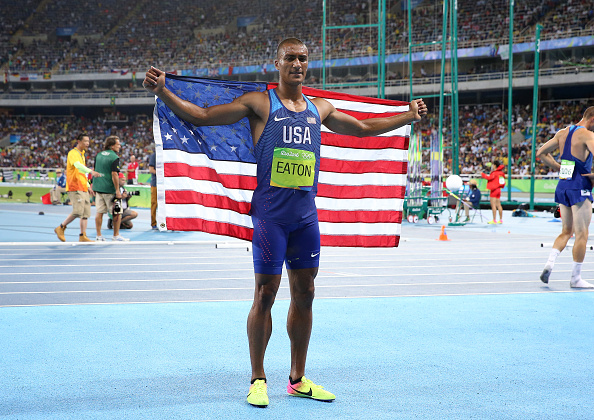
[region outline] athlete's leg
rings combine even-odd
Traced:
[[[281,279],[281,274],[276,275],[270,274],[263,274],[255,273],[255,291],[253,304],[248,316],[247,327],[252,373],[252,380],[259,378],[266,378],[264,367],[264,357],[267,345],[271,336],[272,326],[271,309],[274,303]]]
[[[501,222],[502,218],[503,208],[502,209],[501,199],[499,198],[497,198],[497,206],[499,213],[499,219]]]
[[[548,283],[550,275],[554,267],[557,258],[561,252],[566,246],[568,241],[573,234],[573,217],[572,208],[562,204],[559,205],[561,216],[562,226],[562,230],[559,236],[556,238],[544,268],[540,276],[540,278],[543,283]]]
[[[313,268],[308,268],[288,270],[291,299],[287,321],[287,330],[291,344],[291,366],[290,377],[295,380],[301,378],[305,373],[305,367],[307,354],[312,327],[312,307],[315,291],[314,281],[319,269],[315,267]]]
[[[490,203],[492,211],[493,217],[493,219],[491,219],[495,222],[496,221],[497,207],[497,202],[496,204],[497,198],[495,197],[490,197]]]
[[[590,222],[592,217],[592,204],[588,199],[572,206],[571,208],[574,216],[575,241],[573,249],[573,264],[570,285],[573,288],[594,288],[594,286],[581,278],[581,272],[583,261],[585,257]]]
[[[250,351],[250,357],[252,368],[252,380],[259,378],[265,378],[264,365],[264,357],[266,349],[272,330],[271,310],[281,281],[282,268],[285,258],[288,238],[288,234],[284,226],[267,220],[262,220],[252,216],[254,229],[252,244],[255,278],[255,288],[253,305],[248,316],[247,328]]]
[[[589,232],[589,226],[592,216],[592,202],[586,200],[572,206],[571,209],[573,217],[573,224],[575,232],[575,240],[573,250],[573,259],[575,262],[582,263],[585,257],[587,241]]]
[[[553,248],[559,251],[559,252],[563,251],[572,235],[574,231],[574,215],[571,207],[560,204],[560,212],[561,216],[562,228],[561,232],[558,237],[554,240]]]

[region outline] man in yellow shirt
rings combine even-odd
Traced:
[[[66,188],[73,209],[71,213],[60,226],[54,229],[60,241],[65,242],[65,237],[64,232],[68,224],[77,218],[80,218],[80,229],[79,242],[93,242],[86,236],[86,231],[88,220],[91,214],[90,194],[94,194],[87,181],[87,174],[90,173],[95,177],[99,177],[103,175],[86,167],[86,162],[85,153],[89,146],[90,142],[89,135],[81,134],[76,137],[77,145],[68,154],[66,170],[67,183]]]

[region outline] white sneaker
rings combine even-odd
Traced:
[[[570,281],[570,286],[571,288],[588,289],[593,289],[594,285],[591,284],[584,280],[580,278],[575,281]]]
[[[129,238],[125,238],[120,235],[117,235],[112,237],[112,241],[121,241],[123,242],[131,240]]]
[[[97,236],[96,239],[96,241],[105,241],[105,238],[102,236]]]

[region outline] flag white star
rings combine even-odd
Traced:
[[[210,149],[216,151],[217,147],[216,145],[212,145]]]
[[[173,127],[172,126],[172,130],[177,134],[177,129]]]
[[[235,146],[231,146],[231,151],[234,152],[236,151],[237,147]]]
[[[168,133],[165,135],[166,140],[168,141],[172,140],[172,135]]]
[[[183,143],[187,143],[189,139],[189,137],[188,139],[185,135],[181,138],[182,142]]]

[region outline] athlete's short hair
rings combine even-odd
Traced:
[[[276,54],[277,59],[280,58],[279,55],[281,48],[288,44],[293,45],[301,45],[307,47],[304,42],[299,39],[294,37],[290,37],[283,40],[279,43],[277,47]]]
[[[583,116],[583,119],[592,119],[590,118],[594,117],[594,106],[590,106],[592,107],[587,108]]]

